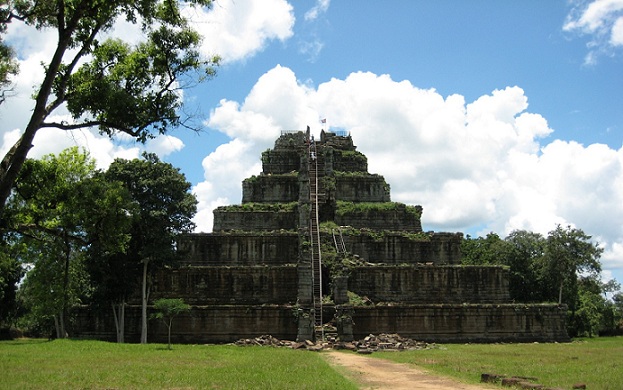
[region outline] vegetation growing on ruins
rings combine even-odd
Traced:
[[[374,241],[379,242],[383,241],[386,237],[395,236],[402,236],[410,241],[423,242],[427,242],[431,240],[432,234],[431,232],[417,232],[401,231],[381,230],[377,230],[365,228],[355,228],[351,226],[338,226],[334,221],[328,221],[320,224],[320,229],[321,233],[330,235],[334,233],[339,234],[340,231],[342,235],[349,236],[368,236]]]
[[[220,206],[216,210],[220,212],[294,212],[298,206],[298,202],[280,203],[263,203],[249,202],[238,205],[234,205]]]
[[[354,150],[348,150],[334,149],[334,153],[337,152],[341,153],[341,154],[344,159],[348,159],[354,161],[358,163],[367,163],[367,157],[362,153],[358,151]]]
[[[414,215],[418,220],[421,216],[421,207],[406,205],[399,202],[360,202],[338,201],[336,203],[336,215],[341,216],[349,214],[363,214],[382,213],[398,211],[405,211],[409,214]]]
[[[290,173],[274,174],[270,174],[270,176],[264,175],[253,175],[243,180],[243,183],[247,183],[252,184],[259,182],[260,178],[265,177],[270,177],[276,180],[278,180],[281,178],[295,178],[299,175],[298,174],[297,172],[288,172]]]
[[[361,306],[368,306],[371,304],[370,300],[364,297],[362,297],[355,293],[351,291],[347,291],[347,294],[349,299],[349,303],[354,306],[356,307]]]
[[[372,174],[367,172],[357,171],[334,171],[335,176],[338,177],[357,177],[362,178],[360,177],[373,178],[383,178],[383,176],[378,174]]]

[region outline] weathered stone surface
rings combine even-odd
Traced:
[[[236,230],[251,231],[267,231],[290,230],[295,230],[297,226],[297,219],[298,215],[296,210],[275,212],[271,211],[255,211],[233,210],[227,210],[223,208],[214,209],[214,224],[213,229],[215,232]]]
[[[193,306],[191,312],[175,319],[173,342],[231,342],[242,339],[255,343],[274,343],[276,339],[298,341],[297,347],[321,349],[334,344],[336,338],[343,342],[368,338],[358,351],[371,351],[377,348],[399,348],[407,342],[374,339],[369,335],[383,333],[403,338],[431,342],[566,341],[565,307],[554,305],[521,305],[508,303],[508,270],[502,267],[460,267],[462,233],[423,233],[421,222],[422,206],[410,206],[390,201],[389,187],[382,176],[368,173],[366,157],[357,151],[350,137],[322,131],[319,141],[302,132],[287,132],[277,139],[273,148],[262,153],[262,174],[243,181],[242,205],[218,207],[214,212],[214,233],[185,235],[179,239],[178,248],[183,258],[175,267],[158,270],[153,276],[151,300],[163,297],[182,298]],[[316,343],[316,333],[313,276],[311,269],[310,221],[312,210],[318,211],[323,256],[344,267],[331,268],[326,263],[322,275],[323,298],[333,290],[333,304],[322,304],[322,318],[331,324],[330,342]],[[115,328],[111,314],[84,308],[78,312],[73,336],[115,340]],[[141,316],[137,291],[126,311],[126,340],[139,341]],[[329,226],[342,226],[344,246],[350,263],[342,264]],[[149,341],[166,341],[167,329],[161,322],[151,321],[148,336]],[[348,292],[358,295],[366,306],[353,306]],[[317,180],[310,184],[310,175],[317,172]],[[310,194],[311,188],[318,188],[318,194]]]
[[[179,316],[174,319],[174,331],[171,336],[173,343],[226,343],[233,342],[242,338],[252,338],[267,334],[283,340],[295,340],[297,335],[297,321],[292,307],[285,305],[219,305],[217,306],[193,306],[190,312]],[[78,338],[95,338],[111,341],[115,340],[115,328],[112,315],[104,315],[88,309],[80,311],[75,323],[73,335]],[[138,342],[140,338],[140,306],[131,305],[126,308],[126,342]],[[150,325],[148,329],[148,342],[167,343],[167,329],[161,320],[150,320]],[[151,307],[148,316],[152,313]]]
[[[354,338],[361,338],[370,333],[378,332],[399,334],[404,337],[423,341],[440,343],[471,342],[521,342],[544,341],[569,341],[564,320],[566,307],[554,305],[497,304],[427,305],[407,305],[395,303],[385,306],[365,307],[354,307],[353,321],[356,325],[354,329]]]
[[[343,237],[347,250],[358,255],[367,262],[374,263],[398,265],[403,264],[423,264],[432,263],[436,265],[453,264],[460,264],[460,244],[463,236],[459,233],[429,233],[423,240],[410,238],[402,233],[392,232],[386,232],[376,236],[366,233],[355,235],[344,234]]]
[[[299,255],[299,236],[294,232],[277,232],[261,235],[241,232],[233,233],[216,233],[188,234],[178,238],[178,249],[185,255],[180,262],[181,266],[193,265],[198,266],[244,266],[297,264]]]
[[[367,175],[337,175],[335,179],[336,183],[335,195],[335,199],[342,201],[365,202],[390,202],[389,186],[383,177],[379,175],[365,174]]]
[[[405,205],[398,204],[397,210],[373,210],[349,212],[340,213],[338,209],[334,218],[335,223],[341,226],[350,226],[357,229],[365,228],[376,231],[382,231],[386,230],[393,231],[418,232],[422,232],[420,216],[408,211]]]
[[[352,267],[347,289],[361,296],[365,296],[373,302],[432,303],[505,303],[510,301],[508,289],[508,269],[501,266],[478,267],[472,266],[441,266],[437,267],[417,266],[374,266],[370,267]]]
[[[258,304],[293,304],[297,302],[298,284],[298,269],[293,265],[288,266],[252,266],[220,267],[216,266],[204,267],[186,267],[159,272],[154,282],[152,295],[154,299],[165,298],[182,298],[186,303],[194,305],[235,304],[253,305]]]
[[[259,203],[283,203],[299,201],[299,187],[298,176],[295,174],[286,174],[284,175],[264,175],[256,176],[244,180],[242,184],[243,194],[242,199],[242,203],[256,202]]]

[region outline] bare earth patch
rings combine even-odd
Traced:
[[[354,353],[331,351],[321,352],[330,364],[343,368],[341,372],[356,383],[360,385],[362,389],[401,389],[410,390],[414,389],[429,390],[479,390],[500,388],[483,385],[475,385],[462,383],[455,380],[434,375],[409,365],[396,363],[382,359],[378,359]]]

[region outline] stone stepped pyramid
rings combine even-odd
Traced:
[[[568,341],[565,324],[566,307],[553,304],[513,304],[509,299],[508,269],[500,266],[462,266],[460,248],[462,233],[424,232],[421,223],[422,207],[391,202],[389,185],[381,175],[368,173],[367,157],[358,151],[349,135],[322,131],[314,146],[314,155],[310,154],[311,137],[308,131],[285,132],[276,141],[274,147],[261,153],[262,172],[243,181],[242,203],[215,209],[213,233],[184,235],[177,245],[185,257],[177,267],[160,270],[154,281],[152,299],[163,297],[182,298],[194,308],[189,315],[175,321],[177,342],[227,342],[269,334],[277,338],[302,341],[318,339],[314,298],[314,280],[310,231],[310,213],[317,211],[322,263],[322,319],[337,330],[337,337],[344,341],[362,338],[370,334],[391,333],[423,341],[440,342]],[[106,321],[100,320],[93,329],[84,329],[83,335],[107,338]],[[153,322],[150,329],[150,340],[166,337],[166,328]],[[130,310],[130,327],[125,334],[140,334],[140,323],[133,320]],[[318,207],[310,201],[314,188],[318,190]],[[311,158],[317,159],[317,172],[310,172]],[[310,183],[310,177],[318,177],[318,187]],[[114,325],[109,335],[114,338]]]

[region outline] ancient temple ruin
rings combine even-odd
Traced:
[[[502,266],[460,266],[462,233],[424,232],[421,225],[422,208],[391,201],[389,185],[381,175],[369,173],[366,156],[359,152],[348,134],[324,132],[315,140],[308,131],[284,132],[276,141],[274,147],[262,153],[262,173],[242,181],[242,204],[220,207],[214,211],[213,233],[184,235],[179,241],[178,249],[184,253],[184,260],[174,267],[160,270],[154,279],[151,300],[163,297],[182,298],[193,307],[191,313],[176,320],[174,340],[178,342],[227,342],[269,334],[280,339],[313,340],[331,335],[345,341],[362,338],[369,334],[397,333],[404,337],[433,342],[566,341],[565,307],[554,304],[516,304],[509,300],[509,269]],[[114,339],[114,325],[92,320],[81,335]],[[138,305],[128,309],[126,336],[138,339],[140,329]],[[165,327],[153,321],[150,326],[150,340],[164,339]]]

